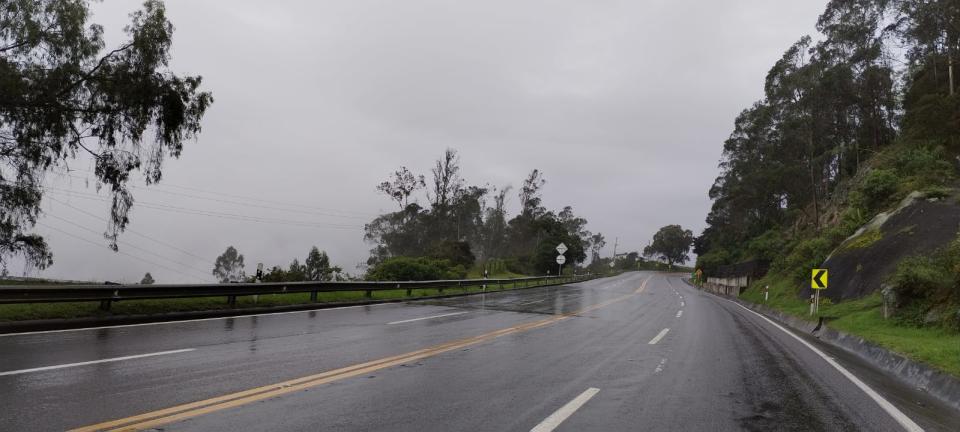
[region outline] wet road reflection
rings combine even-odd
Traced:
[[[553,287],[535,288],[504,292],[498,292],[481,295],[430,300],[416,303],[457,308],[556,315],[570,313],[581,309],[593,302],[585,300],[596,295],[592,292],[575,286],[559,286]]]

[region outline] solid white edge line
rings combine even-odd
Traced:
[[[390,325],[406,323],[437,318],[452,316],[465,314],[470,312],[466,311],[458,312],[437,315],[417,318],[397,321],[387,323],[387,325]]]
[[[648,345],[652,345],[656,344],[668,333],[670,329],[669,328],[665,328],[659,332],[653,339],[648,342]]]
[[[557,410],[534,427],[530,432],[550,432],[557,428],[560,424],[568,418],[599,392],[599,389],[590,387],[575,398]]]
[[[127,324],[69,329],[50,330],[0,334],[0,338],[5,337],[22,336],[40,334],[46,334],[96,330],[118,328],[136,327],[158,325],[166,325],[199,322],[230,319],[235,318],[243,318],[274,315],[281,315],[335,310],[384,305],[396,305],[399,303],[393,302],[386,303],[378,303],[363,305],[342,306],[338,307],[300,310],[294,311],[274,312],[270,312],[255,314],[249,314],[219,317],[203,318],[183,320],[163,321],[132,324]]]
[[[36,372],[74,367],[103,363],[113,362],[150,357],[188,352],[196,350],[195,348],[182,349],[134,355],[119,357],[90,361],[57,365],[18,370],[10,371],[0,372],[0,376],[5,376],[22,374]]]
[[[850,372],[824,353],[809,343],[763,315],[731,300],[727,300],[743,309],[756,315],[775,327],[792,337],[811,350],[838,371],[872,399],[907,431],[916,432],[923,432],[922,428],[914,422],[905,414]]]

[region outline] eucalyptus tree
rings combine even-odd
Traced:
[[[103,26],[92,23],[88,0],[11,0],[0,3],[0,266],[5,266],[9,256],[21,255],[28,264],[42,268],[52,263],[52,254],[44,238],[32,231],[41,210],[43,176],[50,171],[68,168],[84,154],[92,160],[93,177],[111,194],[110,216],[105,235],[111,248],[117,250],[116,238],[130,222],[129,212],[135,201],[127,185],[136,170],[143,174],[148,185],[161,181],[164,158],[181,156],[185,143],[200,133],[202,117],[213,101],[211,94],[201,90],[201,77],[175,75],[168,68],[173,31],[162,1],[150,0],[130,15],[131,21],[125,29],[126,40],[117,47],[106,48]]]
[[[237,251],[233,246],[229,246],[215,261],[212,273],[220,282],[225,283],[242,281],[245,277],[244,266],[244,256]]]

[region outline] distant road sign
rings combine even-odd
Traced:
[[[568,250],[567,246],[563,243],[560,243],[556,248],[557,252],[562,255]]]
[[[828,269],[813,269],[811,279],[811,289],[826,289],[828,286]]]
[[[566,259],[564,255],[558,255],[556,258],[556,263],[560,265],[562,265],[565,263]]]

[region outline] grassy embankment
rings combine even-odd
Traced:
[[[870,229],[847,242],[842,243],[881,210],[890,211],[901,200],[913,191],[920,191],[928,198],[957,202],[956,173],[948,162],[954,155],[939,148],[926,147],[907,142],[888,148],[876,155],[862,175],[852,179],[846,192],[838,195],[828,210],[838,215],[834,222],[818,231],[809,230],[791,234],[789,229],[767,233],[751,242],[751,246],[776,251],[769,274],[749,287],[741,296],[745,300],[763,305],[763,285],[771,287],[768,306],[804,319],[817,320],[809,315],[809,304],[799,296],[799,288],[808,282],[810,269],[819,267],[831,252],[840,253],[871,247],[885,235],[876,229]],[[827,299],[820,309],[820,315],[827,318],[829,327],[854,335],[918,361],[931,365],[956,376],[960,376],[960,307],[957,303],[960,291],[960,239],[954,239],[951,244],[932,254],[910,257],[897,263],[897,269],[885,280],[893,286],[900,305],[892,310],[889,318],[883,318],[883,300],[879,291],[865,297],[833,304]],[[844,271],[868,271],[869,261]],[[931,319],[931,311],[938,312],[938,319]],[[909,227],[902,230],[913,235]]]
[[[828,302],[820,306],[820,315],[828,318],[828,325],[837,330],[862,337],[866,340],[906,356],[911,359],[929,364],[960,378],[960,333],[940,327],[905,325],[894,319],[884,319],[882,312],[882,297],[876,292],[864,298],[832,304]],[[794,316],[813,321],[818,319],[809,315],[809,304],[796,296],[796,285],[786,279],[775,276],[770,276],[759,281],[741,295],[742,299],[758,304],[763,304]],[[765,304],[760,286],[770,285],[770,299]]]

